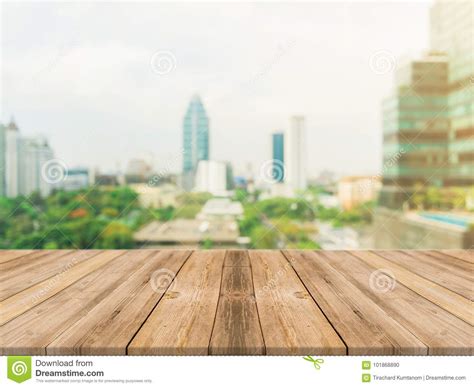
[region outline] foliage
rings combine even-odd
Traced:
[[[41,198],[36,192],[27,198],[23,197],[11,198],[0,198],[0,248],[30,249],[105,248],[128,248],[133,247],[133,232],[151,217],[147,209],[141,208],[138,203],[138,195],[131,189],[127,187],[108,189],[94,189],[67,192],[63,191],[54,191],[48,198]]]
[[[181,206],[176,210],[175,215],[176,218],[193,219],[194,219],[201,210],[202,209],[202,205],[195,203],[188,203]]]
[[[257,210],[269,218],[277,218],[286,217],[290,219],[307,220],[314,220],[314,212],[312,207],[305,201],[301,199],[296,199],[276,197],[260,201],[255,204]]]
[[[210,238],[206,238],[206,239],[202,241],[200,245],[202,249],[210,249],[212,248],[214,244],[212,240]]]
[[[278,234],[277,230],[273,228],[269,228],[263,225],[258,225],[252,229],[250,235],[251,240],[252,248],[259,249],[275,249],[278,245]]]
[[[194,192],[184,192],[177,197],[178,203],[181,205],[194,204],[203,206],[208,200],[212,198],[212,196],[210,193]]]
[[[409,206],[418,210],[446,210],[444,211],[460,209],[465,210],[467,203],[467,198],[472,195],[473,197],[474,187],[467,188],[459,187],[453,187],[441,188],[432,186],[432,187],[425,188],[419,185],[415,187],[415,193],[409,198]]]

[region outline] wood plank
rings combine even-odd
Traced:
[[[221,284],[221,288],[216,317],[211,339],[209,353],[215,355],[257,355],[266,354],[256,306],[250,262],[246,251],[239,251],[228,251],[226,254]]]
[[[149,256],[156,254],[155,250],[123,251],[108,265],[102,266],[50,298],[0,327],[0,354],[16,354],[45,355],[47,346],[78,320],[87,314],[103,299],[109,296],[116,289],[122,285],[136,271],[143,266]]]
[[[440,264],[446,265],[449,271],[453,268],[464,273],[471,273],[474,267],[474,263],[470,263],[467,261],[456,258],[452,256],[447,255],[438,251],[422,250],[404,250],[402,251],[408,254],[417,255],[421,254],[429,260],[432,260]]]
[[[428,346],[428,355],[473,355],[473,330],[471,325],[453,315],[437,305],[426,299],[397,280],[394,287],[378,288],[376,281],[374,287],[374,275],[377,275],[380,268],[371,264],[355,255],[357,251],[352,252],[336,251],[323,251],[322,254],[328,259],[328,263],[343,274],[348,280],[375,302],[394,319],[399,322]],[[368,252],[360,251],[362,255]],[[354,263],[355,257],[358,263]]]
[[[14,295],[0,302],[0,309],[3,313],[0,317],[0,326],[25,312],[66,288],[83,277],[108,263],[125,251],[112,250],[101,253],[84,262],[69,267],[64,271],[53,277],[45,280]]]
[[[418,251],[408,252],[410,251],[388,251],[382,250],[377,252],[377,255],[382,257],[420,276],[452,291],[472,301],[474,299],[473,280],[474,267],[468,263],[453,259],[453,260],[463,264],[467,267],[470,266],[470,270],[465,269],[461,269],[459,265],[451,265],[448,260],[442,261],[431,256],[426,255],[422,252]]]
[[[346,354],[346,347],[309,294],[284,256],[278,251],[249,251],[254,283],[257,306],[267,355],[305,355],[312,354],[329,355]]]
[[[0,250],[0,263],[5,263],[27,255],[35,251],[31,250]]]
[[[225,257],[224,266],[235,267],[242,266],[246,267],[250,267],[250,262],[247,250],[228,250]]]
[[[462,319],[466,322],[472,325],[474,324],[474,307],[473,302],[441,286],[414,273],[409,270],[382,257],[370,251],[353,251],[352,254],[369,264],[379,269],[387,269],[393,272],[396,280],[425,298],[436,304],[452,314]]]
[[[327,258],[318,252],[292,250],[283,252],[316,302],[333,325],[347,346],[349,355],[391,355],[395,354],[414,355],[427,355],[428,347],[398,322],[390,317],[379,305],[366,296],[364,292],[348,281],[341,273],[328,264]],[[353,264],[357,264],[355,258]]]
[[[123,283],[94,307],[84,316],[49,344],[46,351],[48,355],[70,355],[74,354],[97,355],[125,355],[127,346],[163,295],[182,266],[192,251],[180,250],[164,250],[159,252],[154,252],[144,260],[144,265],[135,272]]]
[[[128,347],[128,354],[141,355],[203,355],[208,354],[211,335],[219,297],[220,287],[225,251],[215,250],[193,252],[166,293],[137,334]]]
[[[430,254],[438,256],[438,255],[442,255],[446,256],[453,257],[460,260],[465,261],[471,264],[474,264],[474,249],[469,249],[464,250],[458,249],[438,250],[436,251],[430,250],[429,253]]]
[[[11,295],[0,304],[2,319],[4,311],[15,316],[0,326],[0,354],[140,354],[255,354],[327,354],[331,351],[341,354],[371,354],[414,354],[413,350],[426,345],[429,355],[474,355],[474,333],[472,325],[452,313],[449,309],[468,316],[473,314],[472,302],[453,291],[458,287],[468,287],[469,283],[449,284],[458,278],[468,279],[472,287],[472,264],[470,259],[461,259],[443,251],[402,251],[406,261],[398,258],[399,252],[384,253],[382,257],[373,252],[319,251],[315,253],[290,251],[287,259],[278,251],[213,251],[194,252],[188,260],[183,259],[184,252],[146,250],[118,251],[114,258],[101,260],[102,264],[84,265],[112,252],[107,250],[63,270],[58,260],[65,266],[73,253],[64,251],[37,251],[0,263],[0,293],[7,281],[10,292],[19,286],[14,283],[32,282],[31,286]],[[152,273],[163,268],[178,274],[167,291],[154,292],[150,287]],[[396,282],[387,292],[380,292],[371,276],[381,269],[391,272]],[[416,346],[409,345],[414,338],[420,341]],[[0,260],[8,251],[0,251]]]
[[[80,251],[66,250],[60,250],[56,251],[40,251],[22,258],[17,259],[0,265],[0,302],[17,293],[69,269],[69,268],[98,254],[101,251],[95,250],[84,250]],[[43,253],[38,256],[37,253]]]

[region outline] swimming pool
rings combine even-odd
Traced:
[[[455,225],[466,228],[471,224],[474,223],[474,219],[469,217],[454,215],[443,213],[421,213],[420,216],[425,219],[446,223],[453,225]]]

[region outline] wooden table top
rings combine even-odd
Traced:
[[[472,251],[455,250],[435,251],[376,251],[178,250],[143,250],[30,251],[0,250],[0,354],[5,355],[208,355],[473,355],[473,281],[474,255]]]

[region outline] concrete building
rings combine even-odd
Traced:
[[[165,184],[158,186],[154,186],[147,184],[134,184],[130,187],[139,195],[138,199],[141,205],[142,206],[148,208],[159,208],[171,206],[175,207],[179,206],[178,197],[183,191],[174,185],[170,184]]]
[[[380,178],[369,176],[348,176],[350,177],[345,177],[339,180],[338,185],[337,196],[340,207],[345,210],[349,210],[358,205],[371,201],[376,200],[382,185],[381,184]]]
[[[90,172],[87,168],[71,168],[67,170],[67,174],[64,179],[57,187],[66,191],[75,191],[84,189],[90,186],[92,182],[92,178]]]
[[[21,137],[18,127],[12,119],[7,127],[2,126],[0,129],[0,195],[4,195],[11,198],[21,195],[27,196],[36,191],[44,197],[49,195],[53,187],[54,182],[49,181],[47,177],[43,177],[43,166],[50,160],[54,158],[54,154],[45,138],[40,137],[30,138]]]
[[[226,162],[212,161],[203,160],[199,162],[196,175],[194,191],[203,192],[208,192],[216,196],[227,196],[233,188],[233,177],[232,168],[230,164]]]
[[[6,157],[5,135],[6,129],[4,125],[0,122],[0,197],[2,197],[6,195],[5,186],[5,155]]]
[[[12,119],[6,128],[5,133],[5,191],[7,197],[15,197],[19,195],[19,146],[20,138],[18,128],[13,119]]]
[[[232,201],[228,198],[213,198],[208,200],[196,218],[204,220],[220,220],[228,219],[234,220],[239,218],[243,216],[243,208],[241,203],[237,201]]]
[[[19,143],[19,182],[18,186],[20,195],[26,196],[36,191],[40,193],[42,197],[48,196],[51,192],[53,188],[53,183],[43,176],[43,165],[54,158],[54,154],[45,138],[37,137],[39,138],[20,138]]]
[[[134,241],[142,246],[157,247],[165,245],[196,248],[205,241],[212,241],[212,243],[221,247],[238,247],[239,242],[239,228],[237,222],[233,220],[215,220],[211,222],[206,220],[190,219],[177,219],[164,223],[155,221],[148,224],[137,232],[134,236]]]
[[[152,168],[145,160],[139,159],[133,159],[128,162],[125,172],[125,183],[143,183],[148,180],[152,173]]]
[[[292,191],[305,190],[307,186],[306,155],[305,121],[303,116],[293,116],[290,121],[290,128],[285,132],[284,143],[285,183]]]

